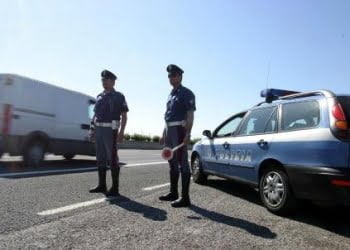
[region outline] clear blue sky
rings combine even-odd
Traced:
[[[350,93],[350,0],[285,1],[183,0],[112,1],[78,0],[72,1],[0,0],[0,72],[20,74],[95,96],[101,91],[100,72],[106,68],[116,73],[119,79],[117,88],[124,93],[130,106],[129,121],[127,132],[140,132],[153,135],[160,134],[164,126],[163,117],[167,96],[171,90],[165,69],[168,64],[175,63],[185,70],[184,85],[192,89],[197,96],[197,108],[193,136],[200,136],[202,129],[212,129],[231,114],[252,106],[261,100],[258,92],[266,87],[268,66],[270,61],[269,87],[301,90],[330,89],[336,92]]]

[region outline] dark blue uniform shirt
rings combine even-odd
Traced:
[[[165,115],[165,122],[181,121],[186,120],[187,112],[190,111],[194,111],[196,110],[195,101],[195,96],[191,90],[181,85],[176,89],[173,89],[169,96],[167,104],[167,107]]]
[[[94,110],[96,119],[96,122],[104,122],[108,123],[113,121],[114,120],[120,121],[121,117],[121,113],[130,111],[129,110],[125,98],[123,94],[114,90],[110,92],[104,92],[98,95]]]

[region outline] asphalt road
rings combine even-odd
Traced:
[[[169,190],[168,167],[160,157],[160,151],[120,150],[120,159],[122,163],[120,191],[123,197],[113,200],[106,200],[102,194],[89,194],[88,190],[96,184],[97,180],[94,157],[77,157],[71,161],[65,161],[61,157],[49,156],[43,167],[36,169],[22,169],[19,158],[5,156],[0,162],[0,249],[170,249],[186,249],[190,248],[215,249],[266,248],[281,249],[322,248],[350,248],[350,208],[322,208],[309,204],[303,204],[295,215],[288,217],[281,217],[271,214],[262,206],[257,191],[247,186],[211,176],[205,186],[191,184],[192,208],[173,209],[169,203],[157,201],[159,196]],[[110,186],[110,174],[108,180]]]

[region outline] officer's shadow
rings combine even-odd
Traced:
[[[268,228],[248,221],[246,220],[232,217],[212,211],[205,209],[199,207],[195,205],[191,205],[190,209],[199,215],[210,220],[230,226],[239,228],[243,229],[249,233],[263,238],[271,239],[275,239],[277,235]],[[189,218],[194,219],[202,219],[197,217],[189,216]]]
[[[145,218],[156,221],[163,221],[167,220],[167,212],[164,210],[150,206],[146,205],[130,199],[130,198],[124,196],[120,196],[120,197],[113,199],[108,200],[110,204],[112,204],[120,207],[131,212],[142,214]]]

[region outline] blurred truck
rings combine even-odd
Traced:
[[[26,165],[36,167],[40,165],[44,159],[46,153],[50,153],[63,156],[70,161],[75,155],[95,155],[95,148],[93,143],[88,140],[88,133],[90,121],[93,114],[94,105],[96,101],[93,97],[77,92],[69,90],[46,83],[21,76],[12,74],[0,74],[0,158],[3,153],[8,153],[12,156],[23,156],[23,160]]]

